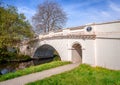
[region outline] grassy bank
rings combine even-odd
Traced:
[[[31,66],[31,67],[23,69],[24,70],[19,70],[13,73],[9,73],[4,75],[0,75],[0,81],[2,81],[10,79],[21,76],[33,73],[42,71],[48,69],[53,68],[59,66],[66,65],[64,64],[68,64],[71,62],[69,62],[55,61],[53,62],[44,64],[35,66]]]
[[[28,85],[120,85],[120,71],[109,70],[104,68],[96,67],[92,67],[88,65],[83,64],[79,66],[79,67],[75,69],[61,74],[55,75],[51,77],[41,80],[31,83],[27,84]]]

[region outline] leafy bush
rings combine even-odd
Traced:
[[[54,56],[53,61],[57,61],[61,60],[59,55],[54,55],[53,58]]]
[[[7,50],[7,48],[0,48],[0,63],[4,63],[11,60],[27,60],[31,59],[30,56],[26,55],[23,55],[16,52],[17,51],[12,52]]]
[[[27,55],[20,54],[18,55],[17,55],[16,59],[27,60],[31,59],[31,57]]]

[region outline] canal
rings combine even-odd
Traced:
[[[39,65],[42,64],[47,63],[53,61],[54,57],[52,57],[48,58],[36,59],[32,60],[23,62],[9,62],[1,64],[0,65],[0,75],[3,75],[11,72],[15,72],[15,71],[19,70],[30,67],[31,66]]]

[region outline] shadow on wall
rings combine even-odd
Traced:
[[[77,62],[82,63],[82,48],[80,44],[77,43],[73,45],[72,48],[72,62],[75,63],[79,63]]]
[[[61,60],[59,55],[55,48],[54,48],[51,46],[46,44],[44,45],[43,45],[38,48],[37,49],[34,54],[33,58],[36,58],[36,60],[34,60],[34,64],[40,64],[49,62],[57,60]]]

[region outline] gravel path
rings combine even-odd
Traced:
[[[68,71],[75,68],[75,67],[79,66],[79,63],[73,63],[75,64],[70,64],[58,67],[47,70],[42,71],[40,72],[34,73],[27,75],[23,76],[8,80],[1,82],[0,81],[0,85],[25,85],[26,83],[33,82],[37,80],[45,79],[43,78],[49,77],[56,74],[62,73],[66,71]]]

